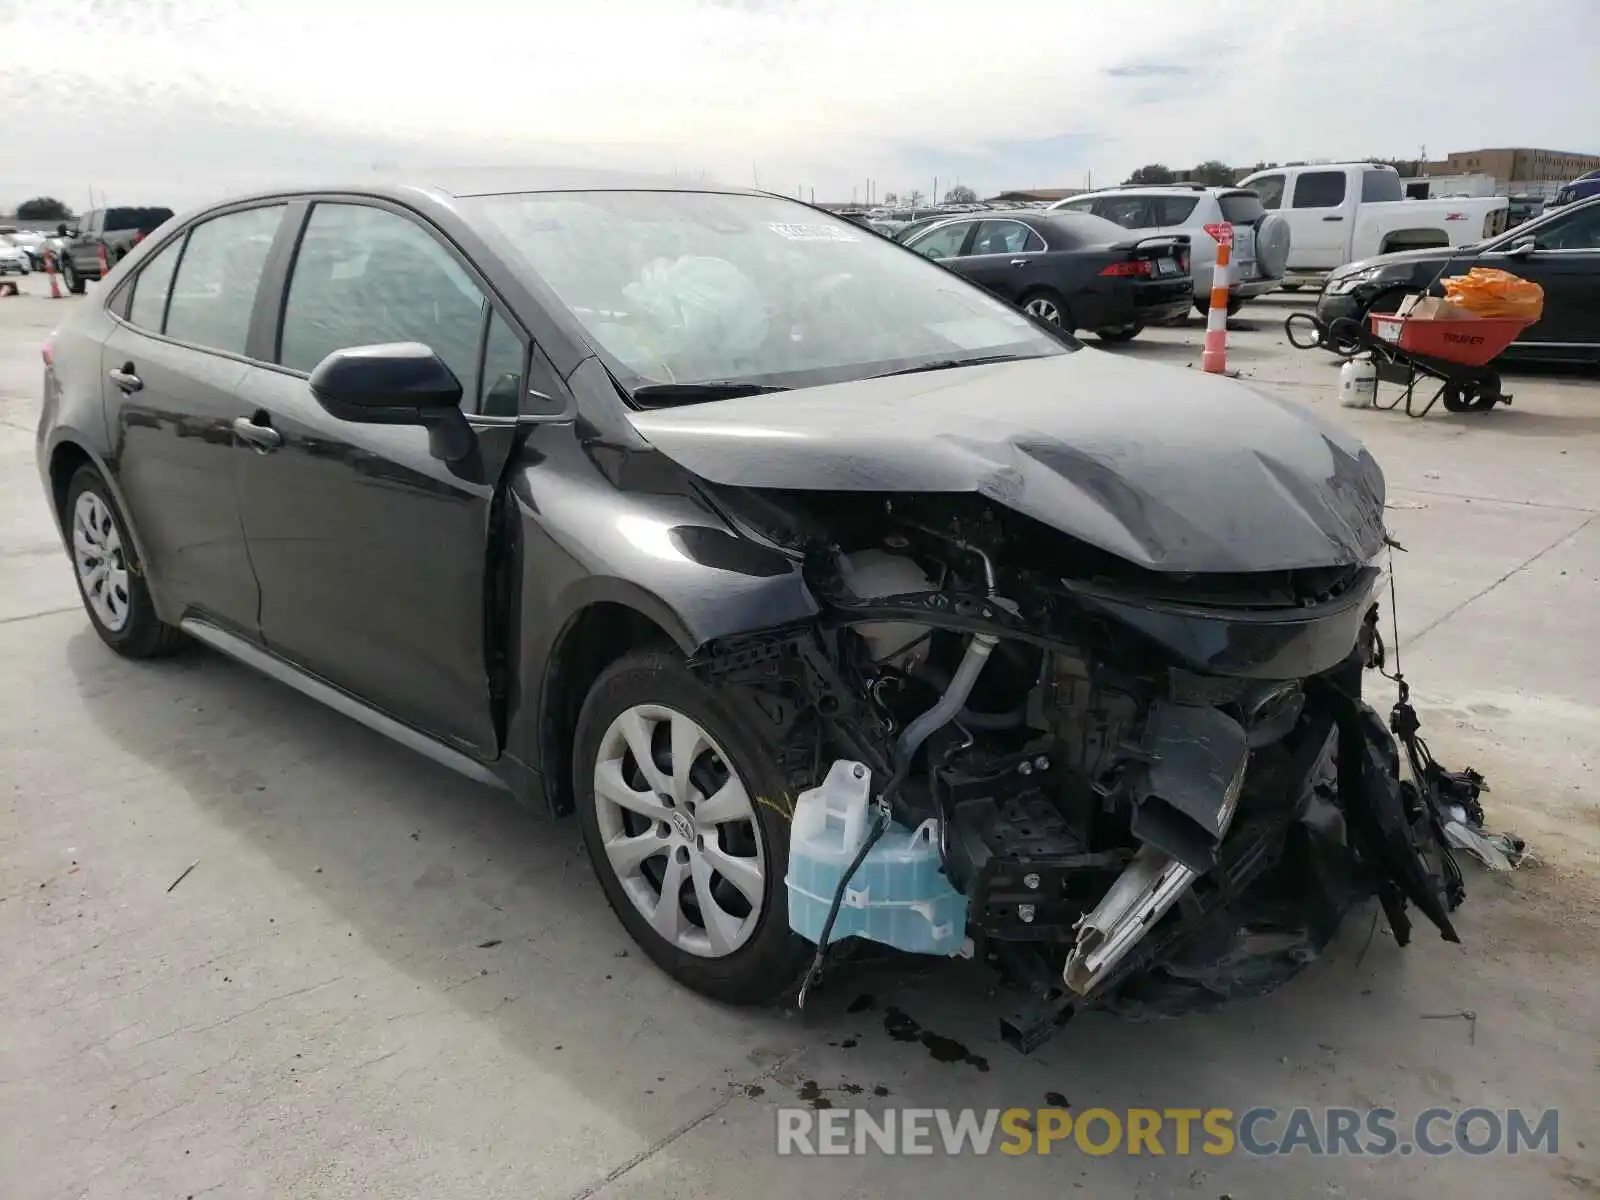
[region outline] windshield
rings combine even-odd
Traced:
[[[479,196],[463,203],[487,221],[577,318],[592,343],[630,391],[647,385],[746,382],[786,388],[845,381],[907,368],[993,357],[1035,357],[1068,352],[1072,345],[1041,331],[1026,316],[934,264],[852,223],[778,197],[690,192],[595,191]]]

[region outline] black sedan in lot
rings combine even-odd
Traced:
[[[1388,729],[1359,699],[1384,545],[1382,471],[1357,440],[1237,381],[1102,355],[887,239],[798,202],[754,192],[604,176],[540,176],[518,189],[493,180],[260,193],[177,217],[134,248],[47,342],[37,462],[93,630],[117,654],[143,659],[199,640],[470,777],[577,820],[605,896],[632,937],[672,976],[711,996],[742,1003],[789,995],[829,938],[790,915],[790,835],[806,792],[836,777],[909,833],[949,820],[935,840],[963,897],[939,936],[1026,947],[1002,960],[1036,991],[1107,1002],[1135,983],[1140,1011],[1195,1004],[1192,977],[1256,993],[1310,961],[1354,898],[1381,890],[1392,915],[1410,899],[1453,938],[1433,867],[1451,854],[1428,822],[1405,817]],[[1072,254],[1101,281],[1182,290],[1175,244],[1165,266],[1129,247]],[[1045,217],[1017,228],[1013,259],[1060,255],[1085,218]],[[1176,954],[1184,969],[1165,994],[1154,974]],[[1059,308],[1069,297],[1065,268],[1046,285]],[[1337,794],[1320,772],[1337,744]]]
[[[1194,300],[1187,234],[1138,238],[1114,223],[1086,213],[1029,211],[971,214],[931,223],[901,241],[908,248],[949,268],[1052,325],[1068,330],[1089,329],[1105,342],[1129,341],[1147,326],[1184,318]]]
[[[1393,312],[1405,296],[1426,290],[1441,296],[1444,290],[1436,281],[1480,267],[1504,270],[1539,284],[1544,290],[1545,303],[1542,318],[1522,333],[1503,355],[1506,360],[1600,362],[1600,197],[1556,208],[1497,237],[1455,249],[1435,248],[1392,253],[1348,264],[1330,275],[1315,312],[1325,326],[1340,318],[1366,319],[1368,312]]]

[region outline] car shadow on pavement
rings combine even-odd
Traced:
[[[456,776],[272,681],[197,646],[161,662],[130,663],[113,657],[86,627],[68,639],[64,655],[89,717],[102,733],[147,767],[169,796],[270,860],[269,885],[312,912],[317,927],[349,927],[364,951],[415,981],[411,995],[361,997],[362,1022],[449,1008],[492,1027],[526,1072],[553,1076],[647,1139],[662,1137],[728,1092],[796,1104],[822,1090],[847,1098],[875,1088],[922,1105],[1039,1105],[1058,1092],[1080,1107],[1234,1103],[1347,1103],[1341,1053],[1396,1063],[1399,1081],[1447,1069],[1454,1052],[1419,1015],[1449,1007],[1474,954],[1421,932],[1418,945],[1402,953],[1372,910],[1354,913],[1324,959],[1273,996],[1178,1021],[1143,1024],[1087,1013],[1026,1059],[1000,1043],[988,973],[969,963],[898,958],[845,964],[830,974],[800,1017],[780,1009],[726,1010],[671,983],[630,943],[608,908],[586,860],[575,820],[555,822]],[[675,1092],[671,1073],[691,1052],[717,1080]],[[1126,1160],[1118,1170],[1159,1171],[1177,1188],[1195,1165],[1178,1158],[1166,1164]],[[1493,908],[1481,901],[1464,916],[1467,939]],[[209,904],[228,907],[230,890],[225,878]],[[1404,1023],[1403,1051],[1384,1028]]]

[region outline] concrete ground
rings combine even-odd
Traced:
[[[839,975],[805,1013],[727,1011],[672,986],[630,947],[590,875],[574,824],[552,824],[207,651],[147,666],[117,660],[89,630],[33,470],[40,338],[79,301],[49,302],[35,276],[20,299],[0,299],[0,966],[0,1194],[9,1200],[171,1197],[725,1197],[1192,1196],[1199,1198],[1590,1196],[1600,1194],[1600,974],[1600,811],[1590,779],[1600,747],[1600,390],[1592,376],[1518,376],[1515,407],[1473,417],[1340,410],[1330,360],[1289,349],[1280,330],[1288,296],[1251,305],[1235,323],[1230,359],[1247,380],[1355,429],[1384,461],[1391,481],[1403,656],[1433,748],[1448,764],[1474,764],[1490,778],[1489,823],[1527,836],[1538,859],[1517,874],[1492,877],[1470,865],[1459,947],[1421,927],[1405,951],[1366,913],[1352,919],[1332,954],[1276,995],[1204,1017],[1144,1026],[1084,1016],[1030,1059],[999,1046],[978,974],[962,963]],[[1269,1158],[1081,1154],[922,1161],[776,1158],[776,1110],[805,1096],[841,1105],[1149,1107],[1387,1105],[1410,1117],[1431,1106],[1561,1109],[1559,1153],[1511,1157]],[[1198,366],[1200,326],[1148,332],[1118,354]],[[885,1031],[891,1004],[971,1052],[955,1063]]]

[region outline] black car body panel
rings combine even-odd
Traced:
[[[1143,567],[1164,571],[1268,571],[1368,561],[1382,546],[1383,483],[1376,461],[1352,437],[1292,406],[1229,381],[1087,351],[1055,358],[985,365],[634,414],[632,423],[663,453],[714,482],[749,487],[810,490],[977,493]],[[1130,430],[1164,430],[1162,438],[1130,436]]]
[[[1380,895],[1397,923],[1407,895],[1453,937],[1419,855],[1433,808],[1399,786],[1387,734],[1358,718],[1361,666],[1375,661],[1374,559],[1384,548],[1382,472],[1360,443],[1299,409],[1233,382],[1081,350],[879,239],[837,238],[959,291],[962,316],[987,314],[1036,356],[952,368],[940,358],[867,379],[649,409],[570,307],[508,250],[505,232],[471,219],[462,197],[520,190],[503,179],[462,187],[362,187],[244,197],[176,219],[135,248],[49,345],[37,450],[40,475],[71,549],[67,491],[76,470],[93,467],[125,519],[158,617],[465,773],[563,813],[574,805],[574,729],[590,685],[621,656],[668,647],[747,721],[789,798],[818,782],[819,756],[853,757],[896,782],[880,800],[901,822],[948,819],[950,869],[971,887],[973,935],[1011,976],[1031,979],[1028,954],[1048,961],[1041,996],[1073,950],[1075,924],[1133,854],[1182,844],[1186,863],[1216,864],[1182,920],[1224,921],[1259,877],[1297,883],[1291,847],[1310,818],[1335,720],[1355,769],[1337,802],[1354,833],[1316,842],[1352,877],[1319,903],[1315,935],[1267,974],[1286,977],[1317,952],[1361,886]],[[334,403],[311,382],[349,347],[292,367],[287,323],[298,271],[319,286],[342,275],[310,273],[320,206],[402,227],[473,298],[476,343],[454,366],[410,335],[360,343],[427,359],[450,386],[430,418],[378,419]],[[167,297],[153,326],[136,306],[142,271],[203,226],[265,208],[248,247],[260,274],[248,291],[200,290],[209,320],[232,312],[227,349],[177,335]],[[1174,771],[1137,770],[1189,729],[1221,729],[1235,780],[1191,779],[1180,805],[1159,794]],[[1132,975],[1170,965],[1190,926],[1168,922],[1139,956],[1095,974],[1094,999],[1109,1004]],[[1006,897],[1024,865],[1058,891],[1032,923]],[[669,183],[579,177],[531,181],[522,190],[686,190]],[[799,205],[770,230],[801,245],[830,217]],[[336,292],[322,319],[332,329],[363,303],[360,292]],[[516,412],[490,412],[485,397],[510,377]],[[881,653],[884,629],[923,629],[915,642]],[[938,711],[946,717],[908,749],[903,737]],[[1136,830],[1117,809],[1137,778]],[[1210,977],[1219,995],[1239,972],[1221,960]],[[429,321],[457,295],[422,306]]]
[[[1186,316],[1193,301],[1193,281],[1187,266],[1187,235],[1130,238],[1127,231],[1094,217],[1031,210],[1016,212],[998,211],[947,217],[897,239],[919,254],[940,231],[966,230],[957,250],[936,261],[1015,305],[1044,296],[1066,306],[1062,320],[1069,329],[1116,329],[1165,323]],[[985,228],[1009,224],[1028,230],[1032,235],[1013,248],[989,248]],[[1170,276],[1153,269],[1145,276],[1105,274],[1136,261],[1152,267],[1164,261],[1174,264]]]
[[[1348,264],[1331,275],[1317,305],[1317,316],[1326,326],[1339,318],[1365,319],[1370,312],[1393,312],[1406,295],[1426,291],[1442,296],[1441,279],[1467,274],[1474,267],[1503,270],[1538,283],[1545,291],[1545,308],[1540,320],[1522,333],[1501,356],[1507,360],[1600,361],[1600,199],[1558,207],[1495,238],[1451,251],[1441,248],[1395,252]]]

